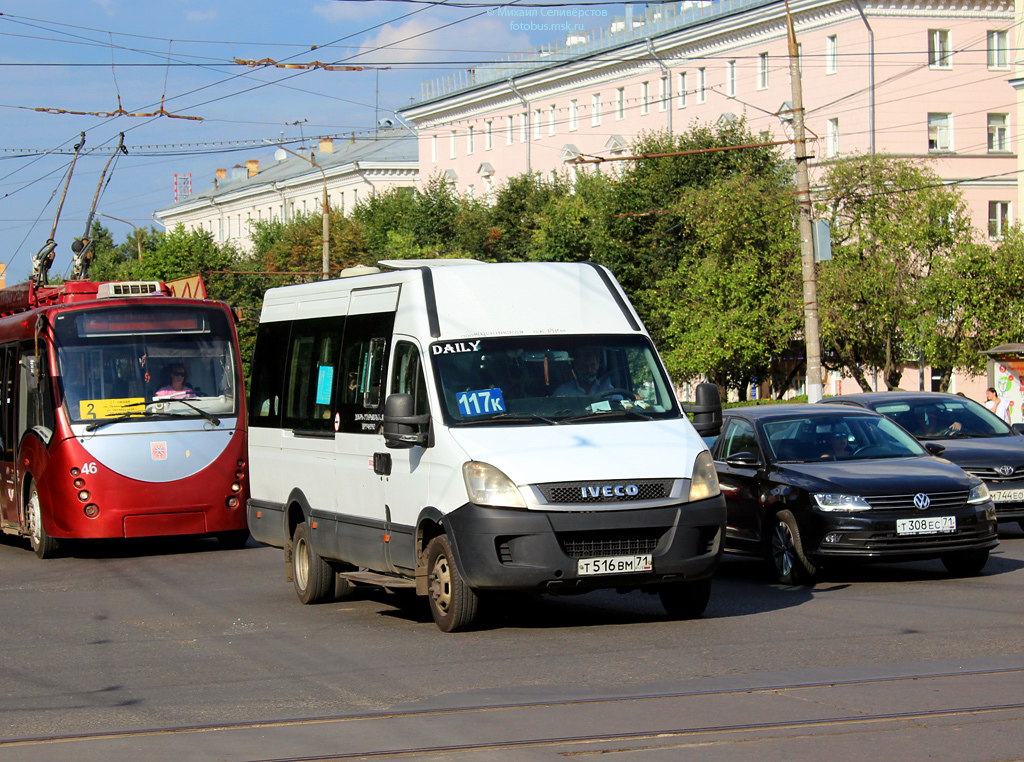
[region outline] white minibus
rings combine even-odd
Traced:
[[[250,473],[249,528],[255,540],[285,549],[286,569],[303,604],[341,597],[362,583],[411,588],[428,598],[434,621],[446,633],[472,627],[482,598],[495,591],[520,590],[564,594],[607,588],[657,593],[670,616],[699,617],[709,603],[711,576],[721,559],[726,508],[709,451],[680,407],[660,358],[632,305],[608,269],[588,263],[483,263],[471,260],[403,260],[345,272],[339,279],[272,289],[265,296],[253,362],[249,422]]]

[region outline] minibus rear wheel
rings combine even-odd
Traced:
[[[477,616],[479,600],[477,594],[465,584],[456,566],[450,545],[445,535],[438,535],[430,541],[427,548],[428,596],[431,613],[436,624],[444,632],[455,632],[465,630],[471,627]]]
[[[293,573],[293,585],[302,604],[314,604],[324,601],[333,596],[334,572],[312,547],[307,522],[302,522],[296,526],[293,536],[293,551],[292,555]]]

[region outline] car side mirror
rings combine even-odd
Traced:
[[[725,459],[726,463],[733,466],[749,467],[759,465],[760,459],[754,453],[747,451],[743,451],[734,454]]]
[[[383,434],[386,447],[394,449],[407,449],[416,446],[429,446],[429,430],[419,431],[419,427],[430,422],[429,414],[414,415],[415,403],[412,395],[404,393],[395,393],[387,397],[384,407],[383,420]]]
[[[1024,435],[1024,423],[1016,423],[1012,425],[1013,430],[1020,434]]]
[[[923,443],[925,448],[930,454],[936,456],[941,456],[946,450],[945,446],[933,441]]]

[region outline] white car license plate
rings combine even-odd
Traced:
[[[578,559],[578,575],[585,576],[626,573],[647,572],[652,571],[652,555],[644,555],[609,557],[582,559]]]
[[[937,534],[942,533],[951,533],[956,531],[956,519],[953,515],[944,517],[934,517],[903,519],[897,519],[897,534],[902,535]]]
[[[990,493],[993,502],[1019,502],[1024,501],[1024,489],[1016,489],[1014,490],[992,490]]]

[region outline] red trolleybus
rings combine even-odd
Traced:
[[[0,290],[0,527],[5,534],[27,536],[40,559],[57,554],[61,539],[130,538],[178,535],[215,535],[225,546],[241,546],[248,539],[245,404],[236,333],[231,313],[225,303],[173,297],[165,284],[152,282],[100,283],[73,280],[57,287],[29,282]]]

